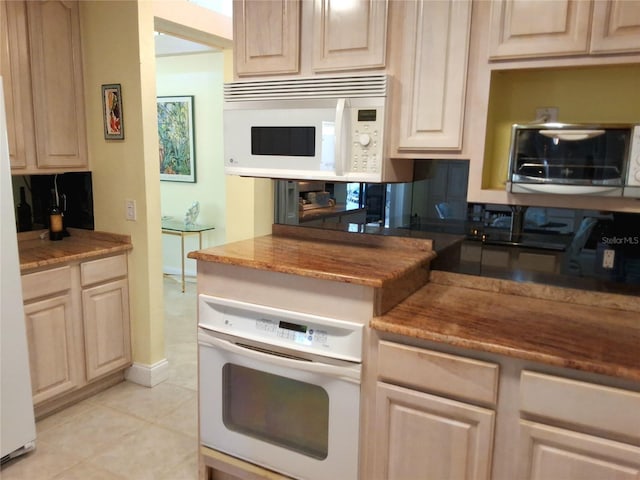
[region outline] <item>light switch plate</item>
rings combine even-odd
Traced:
[[[125,216],[126,220],[135,221],[137,216],[136,211],[136,204],[135,200],[126,199],[126,214]]]

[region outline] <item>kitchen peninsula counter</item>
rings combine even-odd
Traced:
[[[388,282],[404,278],[414,270],[428,267],[429,263],[436,255],[432,248],[432,241],[424,239],[407,239],[395,237],[387,237],[281,225],[274,225],[272,234],[192,252],[188,254],[189,258],[207,262],[222,263],[339,282],[350,283],[374,287],[385,287]]]
[[[375,314],[382,314],[428,282],[431,260],[436,257],[431,240],[374,235],[363,235],[359,233],[283,225],[273,225],[272,234],[204,249],[189,253],[188,257],[203,262],[209,262],[293,275],[319,280],[351,284],[374,288],[376,298]]]
[[[557,366],[632,380],[640,382],[640,355],[637,350],[640,343],[640,297],[581,291],[443,272],[433,270],[429,283],[387,313],[372,320],[371,327],[379,331],[440,343],[456,347],[492,353]]]
[[[69,229],[70,236],[60,241],[49,241],[46,230],[18,233],[18,245],[21,273],[43,267],[49,267],[73,261],[86,260],[116,253],[130,251],[132,247],[130,236],[82,229]]]
[[[303,227],[294,227],[283,225],[273,225],[273,234],[209,248],[189,253],[188,257],[207,262],[223,263],[308,277],[382,288],[389,282],[403,278],[411,272],[428,266],[431,259],[435,257],[431,240],[378,236]]]
[[[440,249],[445,253],[460,243],[460,236],[446,236],[435,242],[427,239],[356,233],[337,230],[273,225],[273,234],[189,253],[189,257],[198,260],[374,287],[385,300],[376,308],[370,326],[377,331],[468,349],[633,380],[640,381],[640,321],[640,297],[574,289],[431,270],[430,266]]]

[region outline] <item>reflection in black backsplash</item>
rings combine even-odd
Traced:
[[[15,204],[16,209],[20,200],[18,194],[20,187],[25,187],[27,202],[31,206],[32,218],[32,230],[48,229],[49,217],[49,211],[51,206],[52,190],[56,191],[60,207],[63,211],[65,227],[94,230],[93,200],[91,172],[71,172],[57,175],[39,175],[17,176],[12,177]]]
[[[325,184],[336,203],[353,209],[366,208],[367,226],[372,234],[428,237],[437,234],[454,234],[463,240],[457,259],[442,255],[432,264],[432,268],[468,274],[591,290],[615,292],[640,295],[640,213],[625,213],[578,209],[472,203],[467,203],[468,161],[428,161],[416,161],[414,182],[404,184],[348,184],[343,188],[337,188],[339,184]],[[336,221],[325,221],[333,229]],[[557,204],[562,205],[563,199],[559,194]],[[374,228],[376,224],[383,230],[376,232]]]

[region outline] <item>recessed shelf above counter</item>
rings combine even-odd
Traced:
[[[640,103],[640,91],[637,87],[637,80],[640,76],[640,64],[626,64],[590,66],[573,66],[566,68],[537,68],[506,70],[492,70],[490,76],[490,90],[481,166],[472,160],[469,200],[493,203],[524,204],[551,207],[595,209],[614,211],[637,212],[640,208],[637,201],[618,197],[604,198],[585,195],[523,194],[511,194],[506,191],[506,185],[512,125],[536,122],[536,109],[542,107],[555,107],[559,109],[558,121],[562,123],[619,124],[640,124],[640,113],[637,108]]]

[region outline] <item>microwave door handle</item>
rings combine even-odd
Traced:
[[[339,98],[336,107],[335,128],[335,170],[336,176],[344,176],[344,155],[343,140],[344,142],[343,129],[346,100],[345,98]]]
[[[291,368],[307,372],[330,376],[342,379],[353,383],[360,384],[360,366],[344,367],[321,363],[294,359],[271,354],[243,347],[222,339],[218,338],[207,332],[199,331],[198,338],[199,343],[205,345],[224,350],[228,352],[238,354],[256,360],[287,368]]]

